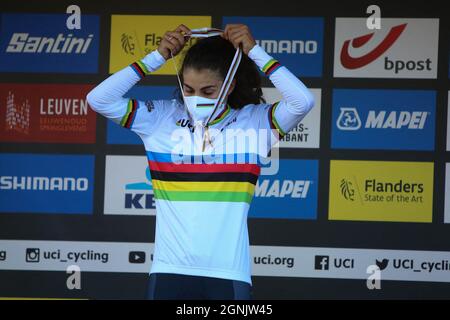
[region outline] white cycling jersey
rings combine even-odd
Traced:
[[[204,135],[192,126],[185,108],[177,99],[140,101],[123,97],[140,79],[161,67],[166,61],[156,49],[143,59],[115,73],[94,88],[87,96],[88,102],[93,110],[138,134],[143,141],[149,163],[156,206],[156,224],[155,249],[151,273],[171,273],[221,278],[251,283],[251,269],[247,223],[247,215],[260,171],[258,156],[265,155],[278,138],[296,126],[313,107],[314,99],[311,93],[299,79],[265,52],[260,46],[255,45],[248,55],[269,78],[284,98],[276,104],[249,104],[239,110],[227,105],[215,112],[209,125],[211,142],[204,150],[196,139]],[[229,148],[230,137],[225,133],[230,132],[253,132],[262,137],[258,145],[240,142]],[[125,175],[128,168],[123,168]]]

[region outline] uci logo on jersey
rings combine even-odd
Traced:
[[[187,128],[193,133],[195,130],[194,126],[191,123],[189,119],[181,119],[176,122],[176,125],[180,127]]]

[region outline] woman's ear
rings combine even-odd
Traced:
[[[235,87],[236,83],[236,79],[233,79],[232,83],[231,84],[227,94],[227,99],[228,97],[233,91]]]

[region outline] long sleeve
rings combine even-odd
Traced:
[[[255,45],[249,52],[249,56],[266,75],[280,92],[283,98],[280,102],[267,107],[266,113],[263,115],[264,119],[261,124],[262,128],[267,122],[271,128],[276,129],[281,136],[283,136],[297,125],[314,106],[314,98],[310,90],[295,76],[285,67],[280,65],[279,62],[274,59],[263,50],[259,45]]]
[[[162,111],[157,101],[140,101],[133,99],[124,98],[124,96],[137,82],[147,75],[161,67],[166,61],[156,49],[141,60],[136,62],[113,74],[98,85],[88,93],[87,100],[92,110],[119,124],[124,127],[132,130],[139,134],[151,134],[153,127],[157,124]]]

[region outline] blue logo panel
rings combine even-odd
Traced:
[[[89,14],[81,14],[81,29],[69,30],[66,26],[66,21],[69,15],[63,14],[2,14],[0,17],[1,21],[0,34],[0,72],[46,72],[69,73],[98,73],[99,26],[99,16]]]
[[[292,160],[280,160],[279,171],[276,175],[260,175],[253,200],[250,207],[249,217],[254,218],[304,219],[317,219],[318,183],[318,160]]]
[[[323,48],[324,28],[324,22],[323,18],[273,17],[223,17],[223,28],[226,24],[241,23],[248,25],[252,34],[259,44],[270,55],[279,60],[281,64],[287,67],[291,72],[300,77],[322,77]]]
[[[75,214],[92,214],[93,210],[94,166],[94,156],[89,155],[17,154],[1,154],[0,159],[0,212],[46,213]]]
[[[126,97],[144,101],[149,100],[174,99],[173,98],[175,87],[163,86],[135,86],[124,96]],[[108,121],[107,126],[107,144],[142,144],[142,142],[138,135],[137,135],[130,130],[126,129],[115,123],[111,121]]]
[[[411,90],[363,90],[337,89],[333,92],[332,131],[332,148],[357,149],[415,150],[421,150],[430,151],[435,149],[435,129],[436,95],[435,91]]]

